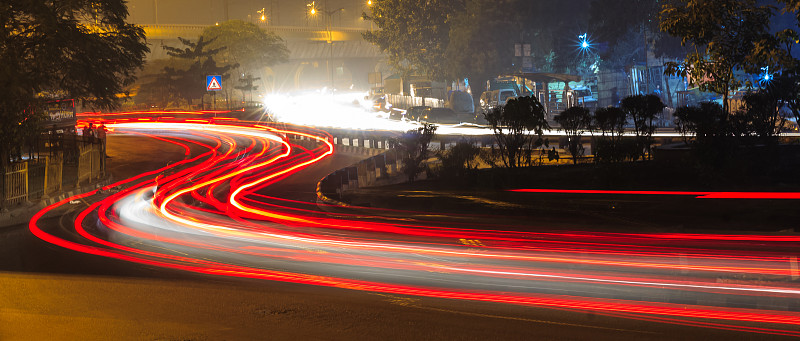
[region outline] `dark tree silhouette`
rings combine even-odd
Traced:
[[[85,0],[53,1],[6,0],[0,6],[0,75],[5,81],[0,83],[0,158],[4,166],[9,160],[8,152],[21,143],[25,135],[38,132],[42,112],[36,109],[42,102],[50,99],[73,98],[95,109],[111,109],[120,104],[120,94],[125,94],[125,87],[133,82],[136,70],[142,66],[145,55],[148,51],[143,30],[138,26],[127,23],[128,11],[124,0],[90,1]]]
[[[410,182],[413,182],[419,174],[425,170],[424,161],[430,157],[429,145],[435,135],[436,127],[435,125],[427,123],[417,129],[408,131],[395,141],[398,150],[401,154],[401,158],[404,165],[402,171],[407,175]]]
[[[188,69],[182,69],[171,67],[165,67],[164,72],[171,84],[170,89],[174,90],[176,96],[182,98],[187,101],[194,99],[202,98],[206,94],[205,81],[207,75],[221,75],[223,81],[227,80],[230,76],[229,71],[238,65],[230,65],[218,66],[213,57],[225,48],[209,48],[208,45],[214,40],[207,40],[202,36],[195,42],[182,38],[178,38],[185,47],[181,48],[166,46],[163,47],[171,57],[185,60],[191,63]]]
[[[569,139],[569,151],[573,158],[573,164],[577,164],[578,157],[583,156],[583,147],[581,141],[581,136],[583,132],[591,128],[591,117],[590,112],[588,109],[581,107],[571,107],[564,111],[554,119],[565,132]]]
[[[550,129],[545,116],[545,109],[537,99],[532,97],[522,97],[512,99],[504,106],[497,107],[484,114],[486,120],[492,128],[495,138],[500,150],[501,158],[505,167],[514,168],[529,164],[531,160],[530,155],[535,140],[531,132],[538,136],[539,141],[546,130]]]

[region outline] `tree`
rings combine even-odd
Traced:
[[[789,71],[777,76],[767,85],[766,90],[778,99],[780,105],[784,106],[792,112],[796,122],[800,122],[800,74],[793,71]]]
[[[624,1],[612,0],[592,0],[589,12],[590,31],[599,39],[608,42],[610,46],[616,45],[620,40],[625,38],[631,30],[635,30],[639,34],[640,42],[643,46],[649,34],[651,36],[658,31],[658,13],[661,6],[658,0],[632,0]]]
[[[682,63],[668,62],[665,73],[686,76],[703,91],[709,91],[723,95],[723,111],[728,117],[729,111],[728,102],[729,92],[738,89],[742,82],[734,76],[734,71],[741,69],[755,74],[763,66],[748,63],[757,43],[769,36],[769,20],[773,13],[773,7],[768,5],[759,5],[757,0],[676,0],[662,6],[660,30],[682,39],[682,45],[690,45],[691,51]]]
[[[589,30],[596,41],[606,43],[609,48],[599,48],[602,58],[602,63],[604,67],[615,69],[623,68],[636,63],[647,63],[647,53],[654,53],[655,57],[667,56],[676,58],[685,55],[678,39],[662,33],[659,27],[659,15],[664,1],[658,0],[631,0],[627,1],[609,0],[593,0],[590,7]]]
[[[665,106],[661,101],[659,97],[651,94],[652,95],[642,95],[630,96],[623,99],[621,104],[621,108],[633,122],[634,126],[634,131],[637,143],[637,149],[641,151],[642,160],[646,155],[649,157],[652,141],[652,135],[655,130],[653,122],[657,114],[661,113]]]
[[[785,124],[786,118],[782,113],[780,109],[780,100],[776,91],[761,90],[763,91],[748,93],[743,98],[745,105],[736,116],[746,118],[746,130],[740,134],[748,136],[754,135],[759,137],[769,145],[773,145],[777,143],[776,136],[780,134],[781,130]]]
[[[623,160],[625,155],[624,151],[622,138],[623,138],[627,121],[627,115],[622,109],[615,107],[607,107],[603,108],[599,108],[594,112],[592,127],[600,129],[601,135],[597,141],[595,156],[596,160],[600,162],[606,161],[615,162],[619,162]]]
[[[727,114],[723,110],[722,106],[715,102],[704,102],[698,106],[694,106],[678,108],[674,114],[675,118],[676,128],[684,137],[684,141],[689,141],[700,165],[710,165],[714,168],[719,168],[729,163],[738,146],[738,142],[735,138],[737,129],[741,129],[731,120],[726,118]],[[694,139],[690,141],[690,135],[694,135]]]
[[[569,139],[569,151],[573,158],[573,164],[577,164],[577,158],[583,154],[583,147],[581,141],[581,136],[584,131],[590,129],[591,121],[590,111],[588,109],[581,107],[571,107],[564,111],[555,118],[555,120],[565,132]]]
[[[208,41],[208,49],[222,49],[213,57],[224,66],[233,66],[234,74],[253,74],[266,77],[265,69],[288,61],[289,51],[284,40],[273,32],[268,31],[254,24],[238,20],[231,20],[206,28],[201,35]],[[236,86],[223,86],[227,97],[231,88],[236,88]]]
[[[508,32],[521,30],[523,21],[518,12],[507,10],[511,8],[516,8],[519,0],[497,0],[493,1],[479,0],[467,0],[465,10],[454,15],[451,24],[451,29],[449,33],[449,43],[445,52],[447,76],[453,79],[470,78],[473,84],[482,86],[487,80],[507,71],[513,66],[512,62],[514,43],[519,41],[517,37]],[[473,87],[473,93],[479,96],[483,89]]]
[[[461,141],[448,150],[442,150],[438,151],[436,156],[441,162],[441,172],[440,176],[448,178],[453,177],[463,177],[469,170],[477,168],[477,163],[476,159],[480,153],[480,148],[474,145],[474,143],[467,141]]]
[[[793,47],[800,42],[800,33],[793,29],[785,29],[760,41],[756,45],[752,62],[767,66],[772,70],[779,72],[772,81],[767,83],[766,90],[776,96],[782,105],[791,110],[796,121],[800,123],[800,60],[794,57]],[[777,0],[784,5],[784,13],[794,13],[798,24],[800,24],[800,0]]]
[[[428,148],[431,141],[435,135],[436,127],[435,125],[427,123],[415,130],[410,130],[405,133],[399,138],[395,140],[398,151],[400,151],[403,164],[402,172],[407,175],[410,182],[413,182],[419,174],[425,170],[424,161],[428,159],[430,155]]]
[[[676,129],[684,138],[688,143],[689,137],[694,136],[695,143],[704,143],[716,137],[720,137],[729,135],[728,128],[723,127],[724,119],[724,112],[721,106],[713,102],[705,102],[697,106],[692,106],[679,108],[674,112]]]
[[[370,13],[363,13],[364,19],[373,22],[379,29],[362,34],[366,40],[376,45],[387,54],[390,65],[405,76],[415,73],[423,74],[434,80],[444,80],[447,63],[445,54],[449,41],[451,14],[463,11],[464,0],[375,0],[370,7]]]
[[[252,91],[256,91],[259,87],[253,83],[261,78],[251,76],[253,74],[247,74],[246,76],[239,79],[240,85],[234,87],[242,92],[242,101],[245,102],[245,92],[250,93],[250,98],[252,102]]]
[[[511,168],[520,167],[530,162],[530,154],[534,140],[530,133],[534,132],[540,141],[545,129],[550,131],[550,127],[546,120],[544,107],[535,97],[521,97],[509,100],[505,106],[496,107],[483,115],[492,128],[495,139],[499,146],[502,161],[505,166]]]
[[[208,49],[219,50],[215,57],[222,65],[236,65],[246,71],[241,73],[254,72],[265,67],[270,67],[288,61],[289,51],[284,40],[273,32],[269,32],[254,24],[238,20],[233,20],[220,23],[220,25],[210,26],[203,31],[202,36],[207,43]]]
[[[191,61],[175,58],[166,58],[162,59],[152,59],[147,62],[138,74],[137,84],[134,89],[136,89],[136,93],[134,100],[136,104],[144,104],[161,108],[165,108],[178,101],[177,92],[170,77],[165,70],[167,68],[187,70],[191,65]]]
[[[473,86],[506,70],[520,71],[519,63],[513,61],[514,44],[522,43],[531,45],[531,58],[542,72],[552,72],[565,68],[568,58],[561,58],[575,52],[575,46],[569,42],[580,33],[573,30],[587,21],[587,10],[590,0],[575,0],[567,2],[511,0],[374,0],[369,13],[364,13],[364,19],[370,20],[378,26],[379,30],[363,34],[366,40],[376,45],[389,56],[389,64],[405,76],[415,73],[425,75],[434,80],[470,77],[474,94],[480,94]]]
[[[143,30],[139,27],[126,22],[128,14],[125,0],[94,1],[76,0],[64,2],[15,0],[7,0],[0,5],[0,74],[6,81],[0,85],[0,122],[0,161],[4,166],[9,160],[8,152],[20,143],[27,133],[38,132],[42,113],[38,108],[42,102],[49,99],[72,98],[88,106],[99,109],[110,109],[119,105],[126,86],[132,83],[135,78],[135,71],[142,66],[145,55],[148,51]]]
[[[525,43],[530,43],[533,63],[538,72],[551,72],[574,73],[571,69],[577,62],[581,62],[580,55],[576,49],[579,43],[577,36],[586,33],[591,0],[553,1],[539,1],[519,0],[513,5],[505,8],[505,15],[501,16],[510,20],[521,17],[522,28],[517,37],[515,33],[513,38]]]
[[[184,47],[180,48],[165,46],[163,47],[171,57],[184,60],[189,63],[188,69],[181,69],[170,67],[164,69],[165,76],[178,97],[182,98],[187,101],[194,99],[202,98],[206,94],[205,81],[207,75],[220,75],[223,81],[227,80],[230,76],[229,71],[238,65],[230,65],[218,66],[213,57],[226,48],[223,47],[215,48],[208,47],[211,42],[201,36],[196,42],[178,37]]]

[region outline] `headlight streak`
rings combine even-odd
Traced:
[[[371,101],[364,102],[364,93],[354,93],[330,94],[315,92],[294,95],[276,94],[265,95],[264,99],[265,117],[268,113],[270,118],[280,122],[324,128],[331,128],[365,130],[378,130],[400,132],[416,129],[420,126],[420,122],[412,121],[389,120],[385,118],[389,114],[373,111]],[[491,128],[470,122],[465,122],[461,124],[438,124],[437,135],[487,136],[492,134]],[[652,137],[684,137],[671,129],[665,132],[655,132]],[[553,129],[546,132],[546,136],[567,136],[563,130]],[[800,137],[800,133],[780,133],[785,137]],[[599,132],[582,131],[585,137]],[[634,132],[629,131],[624,133],[625,136],[635,136]]]
[[[787,279],[798,274],[789,265],[800,239],[793,236],[725,236],[689,234],[659,234],[651,235],[587,232],[557,232],[525,233],[483,228],[493,223],[446,223],[420,220],[414,212],[391,211],[386,219],[380,216],[381,210],[368,210],[376,215],[327,214],[311,209],[308,204],[268,196],[269,185],[329,156],[334,152],[330,136],[316,130],[299,127],[288,128],[228,120],[190,120],[170,122],[140,119],[109,124],[114,132],[152,135],[190,151],[189,141],[205,151],[165,168],[105,187],[123,189],[104,198],[95,191],[61,201],[42,210],[30,221],[31,232],[45,241],[77,251],[156,266],[210,274],[267,279],[389,293],[509,303],[572,310],[587,310],[615,316],[717,328],[799,336],[800,313],[772,309],[769,304],[756,310],[724,308],[725,296],[798,301],[800,288]],[[87,244],[74,243],[47,232],[36,223],[43,216],[78,197],[96,201],[78,215],[74,228]],[[659,303],[655,297],[673,291],[697,296],[695,305]],[[96,215],[110,237],[101,237],[86,217]],[[315,144],[311,148],[286,138],[299,135]],[[737,283],[719,278],[727,273],[744,279]],[[610,294],[624,288],[632,293],[619,299]],[[480,246],[459,245],[458,240],[479,240]],[[155,184],[159,186],[153,200],[147,194]],[[767,326],[740,326],[745,322],[771,324]],[[197,139],[215,141],[215,145],[193,142]],[[398,214],[406,214],[402,220],[391,217]],[[702,301],[711,294],[710,303]],[[765,245],[748,245],[756,241]]]

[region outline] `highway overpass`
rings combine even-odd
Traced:
[[[289,62],[255,71],[257,77],[261,77],[262,85],[258,88],[267,91],[292,91],[330,87],[332,74],[335,87],[339,89],[369,89],[368,74],[372,72],[383,72],[385,76],[391,71],[385,62],[385,56],[378,48],[364,40],[362,34],[369,29],[357,28],[342,28],[334,27],[330,32],[320,27],[286,26],[263,26],[266,30],[274,32],[285,40],[290,51]],[[208,25],[163,25],[143,25],[151,50],[148,59],[159,59],[168,57],[162,46],[180,46],[178,38],[197,39]]]

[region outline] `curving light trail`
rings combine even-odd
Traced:
[[[355,213],[328,213],[318,210],[316,204],[276,198],[270,186],[335,153],[329,134],[315,129],[221,119],[139,118],[106,122],[114,133],[141,134],[179,145],[186,151],[186,160],[57,203],[42,210],[30,221],[30,230],[41,239],[72,250],[144,264],[208,274],[274,280],[398,294],[496,302],[592,312],[637,319],[763,333],[800,336],[800,289],[797,264],[799,236],[605,233],[580,231],[544,232],[514,232],[518,227],[500,224],[497,217],[475,215],[436,220],[418,212],[370,209]],[[88,204],[76,214],[72,234],[42,225],[42,217],[63,215],[70,201],[84,198]]]

